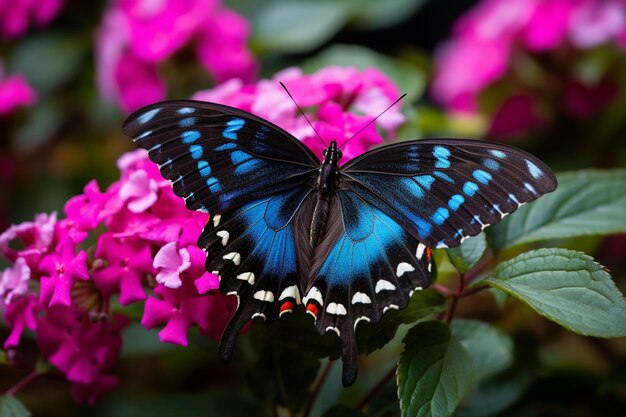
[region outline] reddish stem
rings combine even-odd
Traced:
[[[364,396],[358,403],[356,407],[357,410],[362,410],[369,402],[389,381],[391,379],[395,376],[396,372],[397,366],[394,365]]]
[[[14,396],[26,386],[34,380],[41,375],[36,368],[32,370],[32,371],[5,392],[5,396]]]
[[[316,384],[308,401],[302,416],[304,417],[308,417],[323,385],[332,368],[334,361],[329,360],[322,372]]]

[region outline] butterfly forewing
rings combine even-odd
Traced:
[[[375,206],[397,221],[418,240],[430,247],[456,247],[466,237],[476,235],[487,226],[499,222],[503,216],[516,210],[519,206],[555,189],[556,179],[547,166],[530,154],[509,146],[480,141],[455,139],[440,139],[414,141],[383,147],[367,153],[345,165],[342,171],[342,188],[354,191],[366,201]]]
[[[150,158],[159,165],[162,175],[172,181],[174,192],[185,199],[187,207],[193,210],[204,210],[214,214],[233,209],[273,193],[286,190],[294,185],[313,181],[315,171],[319,166],[319,161],[311,151],[285,131],[274,125],[250,114],[227,106],[187,100],[156,103],[136,112],[128,118],[123,127],[124,133],[133,138],[137,145],[149,151]]]

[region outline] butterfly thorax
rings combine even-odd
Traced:
[[[317,192],[317,197],[311,223],[310,234],[310,242],[313,248],[317,246],[324,233],[329,211],[331,197],[336,193],[339,183],[339,168],[338,163],[342,156],[342,152],[338,148],[336,142],[332,141],[328,147],[324,150],[324,160],[319,170],[319,175],[316,182]]]

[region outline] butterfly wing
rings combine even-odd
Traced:
[[[477,234],[487,225],[495,223],[524,203],[556,188],[556,180],[548,168],[540,161],[524,152],[508,146],[468,140],[421,140],[378,148],[344,165],[341,171],[340,189],[332,202],[325,236],[315,252],[303,302],[308,312],[315,316],[317,330],[322,333],[332,330],[340,334],[344,350],[343,385],[350,385],[356,376],[358,355],[355,338],[355,326],[362,320],[377,322],[388,308],[405,308],[413,291],[420,290],[430,284],[432,264],[430,257],[430,247],[457,246],[465,237]]]
[[[358,362],[355,335],[356,325],[363,320],[377,323],[387,309],[400,309],[406,307],[412,292],[429,286],[431,269],[430,250],[407,232],[397,222],[353,192],[343,190],[330,203],[329,221],[326,234],[316,249],[310,274],[310,283],[303,301],[308,313],[314,316],[318,332],[322,334],[332,330],[340,335],[343,345],[343,382],[345,386],[351,385],[356,376]]]
[[[320,163],[311,151],[282,129],[253,115],[230,107],[197,101],[182,100],[157,103],[133,113],[123,125],[123,132],[133,138],[137,145],[148,150],[150,158],[159,165],[162,175],[172,181],[174,192],[184,198],[188,208],[210,212],[212,217],[199,238],[199,246],[207,251],[206,269],[220,276],[220,291],[237,296],[240,304],[224,333],[220,345],[220,358],[229,361],[240,328],[249,320],[257,316],[271,322],[300,303],[301,281],[308,273],[313,252],[307,239],[315,177]]]
[[[341,188],[353,191],[370,204],[376,207],[394,219],[413,236],[429,247],[453,247],[459,245],[464,238],[476,235],[487,226],[496,223],[523,204],[532,201],[556,188],[556,179],[548,167],[534,156],[511,146],[481,141],[456,139],[433,139],[407,142],[378,148],[351,161],[342,168]]]
[[[172,183],[175,194],[185,199],[187,207],[193,210],[203,210],[215,214],[239,207],[273,193],[284,191],[296,184],[311,182],[320,162],[310,150],[287,132],[272,124],[248,113],[231,107],[210,103],[188,100],[158,102],[139,110],[128,117],[123,126],[124,133],[132,138],[138,146],[148,150],[150,158],[159,165],[162,175]]]

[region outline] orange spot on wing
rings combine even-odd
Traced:
[[[426,250],[427,258],[430,263],[431,260],[431,251],[430,247],[427,247]]]
[[[317,316],[319,312],[317,306],[312,303],[308,303],[310,304],[307,304],[306,310],[311,312],[312,313],[316,316]]]
[[[281,305],[280,310],[281,314],[284,311],[290,310],[291,311],[293,309],[294,305],[292,302],[286,301]]]

